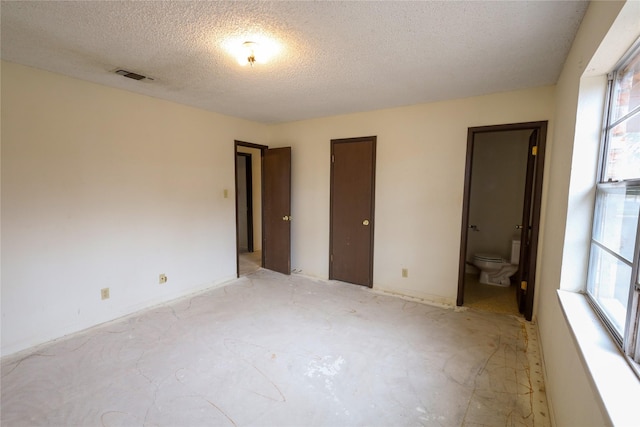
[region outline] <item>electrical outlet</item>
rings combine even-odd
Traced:
[[[102,288],[101,291],[101,298],[102,300],[109,299],[110,297],[110,293],[109,288]]]
[[[407,268],[403,268],[402,271],[402,276],[403,278],[407,278],[408,276],[408,270]]]
[[[164,274],[160,274],[159,277],[159,284],[163,284],[167,282],[167,276]]]

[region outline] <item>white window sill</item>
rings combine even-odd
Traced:
[[[639,422],[637,411],[638,399],[640,395],[640,381],[588,302],[585,295],[566,291],[558,290],[558,295],[562,309],[576,343],[582,359],[600,398],[612,425],[617,426],[637,426]]]

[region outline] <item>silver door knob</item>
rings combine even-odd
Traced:
[[[366,219],[362,221],[362,223],[364,226],[368,226],[369,224],[369,220]]]
[[[291,217],[286,215],[282,217],[283,221],[290,221]]]

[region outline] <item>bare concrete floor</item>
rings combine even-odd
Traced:
[[[549,426],[535,327],[514,316],[477,311],[445,309],[378,294],[363,287],[260,270],[224,286],[139,313],[2,360],[2,426],[50,425],[61,426],[394,426]]]

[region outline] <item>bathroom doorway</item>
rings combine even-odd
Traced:
[[[262,267],[262,173],[261,166],[262,150],[268,147],[245,142],[235,141],[235,150],[236,162],[235,166],[236,182],[236,219],[237,241],[237,273],[238,277],[252,273]]]
[[[468,134],[463,213],[457,305],[463,305],[491,311],[512,314],[522,313],[527,320],[532,320],[535,271],[540,212],[546,121],[505,125],[469,128]]]
[[[238,277],[249,274],[260,268],[264,268],[286,274],[290,274],[291,242],[291,147],[270,148],[266,146],[235,140],[234,150],[236,227],[236,260]],[[247,223],[252,215],[252,224]],[[247,169],[251,169],[251,179]],[[248,237],[251,229],[252,238]],[[251,201],[247,200],[251,193]]]

